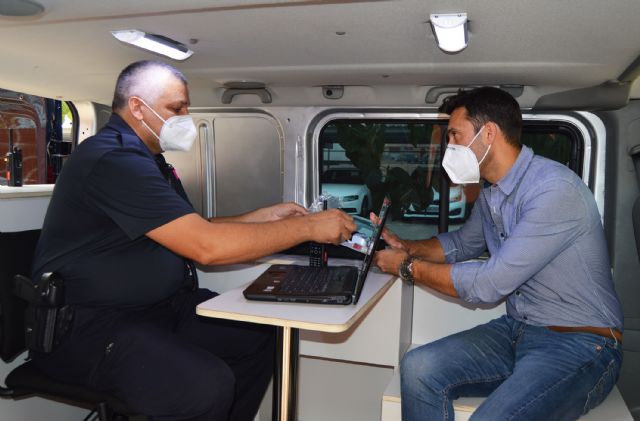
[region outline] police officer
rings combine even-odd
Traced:
[[[66,284],[66,302],[75,309],[73,325],[52,353],[33,353],[34,361],[44,372],[57,379],[115,393],[134,410],[155,420],[251,420],[255,415],[272,373],[274,341],[272,328],[196,317],[195,305],[216,295],[209,290],[194,288],[194,261],[204,265],[230,264],[266,256],[307,240],[334,244],[349,238],[355,227],[351,217],[337,210],[309,214],[295,203],[280,204],[233,217],[205,220],[194,211],[175,173],[161,155],[164,150],[189,150],[197,134],[189,112],[188,82],[178,70],[162,62],[144,61],[131,64],[119,74],[114,95],[112,118],[98,134],[82,142],[67,161],[56,184],[47,213],[35,257],[33,279],[39,279],[43,272],[57,272]]]

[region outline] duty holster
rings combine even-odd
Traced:
[[[45,353],[50,353],[60,342],[69,329],[73,320],[73,308],[65,303],[65,288],[63,279],[57,274],[53,272],[49,272],[42,275],[39,283],[35,284],[27,277],[20,275],[14,276],[14,294],[28,302],[25,314],[25,343],[28,350]]]

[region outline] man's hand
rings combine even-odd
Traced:
[[[405,251],[398,249],[386,249],[375,252],[373,263],[379,267],[383,271],[394,275],[398,275],[399,267],[401,263],[408,255]]]
[[[351,216],[337,209],[331,209],[329,210],[310,214],[304,217],[307,222],[311,240],[320,243],[329,243],[338,244],[351,238],[352,233],[356,230],[356,226]]]
[[[388,245],[395,249],[399,249],[404,251],[408,251],[408,248],[405,242],[401,239],[394,233],[385,227],[382,232],[382,236]],[[376,226],[380,223],[379,218],[375,213],[371,212],[370,215],[370,219]]]

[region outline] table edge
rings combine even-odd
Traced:
[[[372,307],[376,304],[391,287],[398,278],[396,276],[389,274],[389,278],[385,283],[371,298],[368,303],[362,306],[347,322],[340,324],[332,324],[318,323],[272,317],[252,315],[242,313],[223,311],[210,310],[196,306],[196,314],[206,317],[208,317],[270,325],[333,333],[338,333],[346,331]],[[283,303],[284,306],[289,303]]]

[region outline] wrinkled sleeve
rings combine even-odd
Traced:
[[[486,243],[483,232],[480,197],[473,208],[469,217],[462,227],[458,230],[439,234],[437,237],[440,242],[445,254],[445,259],[446,263],[453,263],[460,262],[475,258],[481,255],[486,249]]]
[[[523,200],[518,221],[509,236],[498,250],[486,262],[455,263],[452,268],[451,275],[456,291],[463,300],[474,303],[495,303],[508,295],[546,266],[550,261],[572,244],[580,233],[587,210],[587,205],[576,186],[565,180],[558,180],[553,183],[544,183],[534,190]]]

